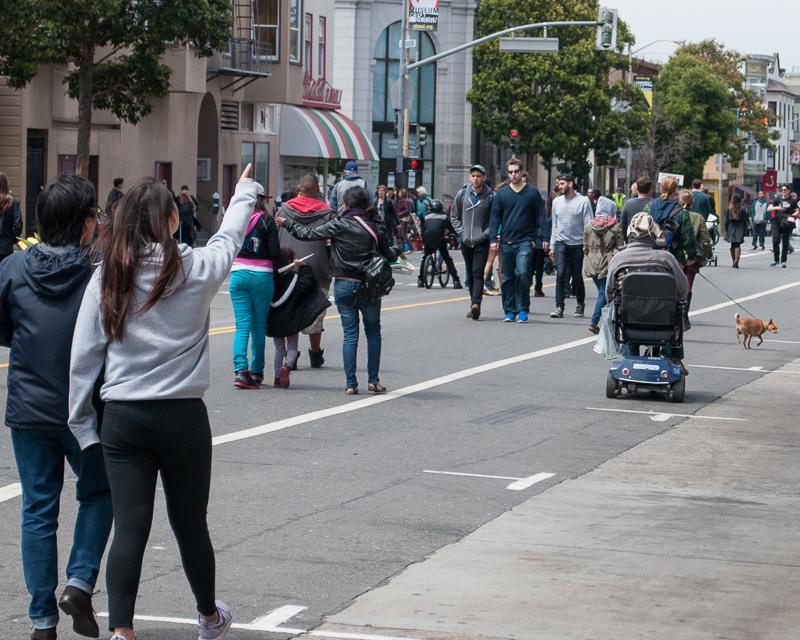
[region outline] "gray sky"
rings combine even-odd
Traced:
[[[673,0],[667,4],[650,0],[602,0],[602,4],[618,10],[619,16],[629,24],[636,38],[635,49],[659,39],[698,41],[709,37],[715,38],[729,48],[745,53],[768,54],[779,52],[781,65],[787,72],[800,71],[800,0],[776,0],[764,2],[749,0]],[[649,60],[663,62],[677,46],[670,43],[656,43],[637,55]]]

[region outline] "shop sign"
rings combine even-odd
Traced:
[[[305,106],[327,109],[339,109],[341,105],[341,99],[342,91],[334,88],[324,79],[314,79],[310,75],[306,74],[304,78],[303,95],[302,99]]]
[[[439,0],[408,0],[408,27],[410,30],[423,31],[437,31],[439,15]]]

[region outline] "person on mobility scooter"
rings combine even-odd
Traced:
[[[680,264],[674,256],[659,245],[661,230],[648,213],[639,213],[632,218],[628,231],[628,246],[613,257],[610,264],[606,292],[607,298],[616,306],[615,337],[623,347],[623,359],[612,362],[607,379],[606,397],[619,397],[624,388],[630,395],[640,388],[664,389],[667,399],[677,402],[683,401],[687,371],[683,364],[683,315],[688,293],[688,282]]]

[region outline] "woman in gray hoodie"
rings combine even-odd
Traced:
[[[178,244],[172,237],[179,224],[178,213],[167,189],[155,180],[145,180],[129,190],[118,205],[104,248],[104,259],[88,284],[77,319],[71,355],[69,426],[82,449],[101,441],[111,490],[115,532],[106,567],[110,628],[114,633],[111,640],[134,640],[133,616],[142,563],[152,519],[157,478],[161,475],[167,510],[186,574],[197,602],[199,639],[223,639],[231,625],[231,612],[223,603],[215,601],[215,560],[206,520],[211,470],[211,430],[202,396],[210,384],[208,336],[210,305],[240,248],[256,201],[257,185],[250,179],[247,165],[219,230],[201,250]],[[105,367],[100,395],[105,404],[102,434],[97,433],[97,418],[91,402],[92,385]]]

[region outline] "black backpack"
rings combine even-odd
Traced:
[[[390,293],[395,284],[391,266],[386,258],[378,252],[378,240],[377,236],[373,230],[363,219],[358,216],[353,216],[371,235],[375,243],[375,249],[365,264],[363,293],[369,300],[378,300],[386,295]]]

